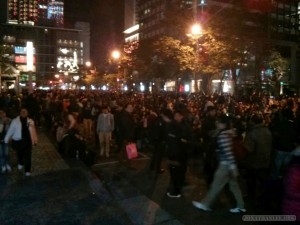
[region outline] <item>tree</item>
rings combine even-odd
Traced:
[[[184,44],[179,40],[175,39],[171,37],[164,36],[154,43],[154,51],[155,55],[152,59],[152,77],[158,77],[166,79],[174,79],[178,82],[178,76],[186,72],[193,71],[196,65],[195,62],[195,52],[193,48],[189,46]],[[176,87],[177,89],[177,84]]]
[[[201,72],[202,76],[202,81],[203,79],[202,86],[204,92],[210,94],[211,90],[211,82],[213,77],[223,80],[224,78],[224,70],[230,70],[234,71],[238,61],[240,61],[241,57],[241,50],[236,46],[231,43],[226,39],[221,36],[219,36],[214,32],[211,29],[207,28],[206,32],[200,38],[198,42],[199,48],[198,46],[199,51],[197,57],[198,61],[196,70]]]
[[[289,60],[283,58],[279,52],[273,49],[270,52],[265,59],[265,65],[264,63],[266,70],[264,71],[271,71],[268,73],[265,72],[265,79],[270,86],[272,90],[271,90],[277,97],[280,93],[280,82],[283,81],[287,81],[288,71],[290,64]]]
[[[13,51],[12,51],[11,47],[10,47],[6,45],[0,45],[0,92],[1,94],[2,84],[2,67],[7,66],[9,62],[9,58]]]

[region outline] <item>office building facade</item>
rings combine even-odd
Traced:
[[[67,29],[63,27],[63,1],[45,0],[28,0],[24,1],[18,0],[2,0],[0,16],[0,44],[4,44],[11,47],[13,54],[10,58],[11,62],[20,73],[18,77],[22,86],[28,84],[29,72],[33,75],[33,82],[37,85],[45,85],[52,81],[57,81],[72,80],[71,76],[75,75],[79,72],[79,68],[84,65],[85,61],[90,59],[89,50],[90,42],[89,23],[79,24],[73,29]],[[26,46],[28,42],[33,43],[33,67],[30,72],[27,65],[28,60],[27,52],[28,50]]]
[[[174,18],[170,10],[174,13],[174,9],[189,12],[191,23],[187,22],[185,25],[192,24],[193,20],[205,24],[215,19],[215,17],[221,17],[224,12],[232,10],[241,10],[243,7],[245,14],[242,19],[246,18],[244,30],[250,34],[255,30],[270,38],[270,42],[275,43],[279,50],[283,52],[284,57],[289,58],[291,62],[291,68],[290,75],[287,82],[299,86],[300,80],[300,65],[299,67],[300,53],[299,47],[300,39],[300,0],[274,0],[266,1],[254,0],[250,1],[244,0],[193,0],[137,0],[136,5],[136,13],[139,26],[139,36],[140,42],[155,40],[164,35],[172,36],[176,38],[180,38],[179,34],[176,30],[176,26],[171,28],[166,22],[170,16]],[[181,15],[176,13],[175,19]],[[262,20],[264,24],[259,24]],[[195,4],[196,6],[196,15],[195,12]],[[173,8],[175,4],[177,8]]]

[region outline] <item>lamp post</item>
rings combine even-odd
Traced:
[[[198,86],[196,74],[197,72],[198,56],[199,50],[198,41],[202,34],[202,27],[197,23],[193,25],[192,25],[191,29],[191,33],[187,34],[187,36],[188,36],[195,40],[195,67],[193,72],[194,82],[194,91],[197,92],[198,92]]]
[[[114,50],[111,55],[113,59],[118,60],[120,59],[121,55],[120,51],[116,50]]]

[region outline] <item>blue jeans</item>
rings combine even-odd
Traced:
[[[277,179],[279,178],[283,175],[283,171],[290,161],[292,156],[291,152],[282,151],[278,150],[276,154],[274,165],[274,168],[272,173],[272,177],[273,179]]]
[[[7,165],[9,160],[8,149],[8,144],[2,143],[0,143],[0,165],[1,167]]]

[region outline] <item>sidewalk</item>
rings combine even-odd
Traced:
[[[16,169],[16,160],[14,152],[10,152],[13,170],[10,174],[0,174],[0,224],[7,225],[89,225],[112,225],[116,224],[120,225],[159,224],[171,224],[178,225],[182,224],[153,201],[144,195],[137,189],[123,179],[110,182],[112,183],[101,182],[95,174],[81,162],[76,160],[71,160],[66,163],[57,152],[53,145],[46,136],[43,130],[39,130],[39,144],[33,149],[32,177],[26,177]],[[127,184],[120,186],[119,181]]]
[[[192,206],[191,201],[203,199],[207,189],[204,181],[191,173],[187,173],[187,181],[190,185],[185,189],[181,198],[167,198],[166,193],[170,177],[167,171],[159,175],[155,180],[148,170],[149,159],[148,153],[142,152],[138,159],[134,160],[131,168],[119,165],[116,161],[116,154],[108,159],[101,159],[90,169],[79,160],[64,160],[47,137],[45,131],[39,130],[39,144],[33,149],[33,168],[31,177],[25,177],[23,173],[17,172],[15,154],[11,150],[11,164],[14,170],[8,174],[0,174],[0,225],[135,225],[235,225],[243,224],[242,215],[232,215],[227,210],[233,206],[230,194],[223,192],[215,205],[213,212],[209,213],[203,212]],[[271,211],[261,211],[246,202],[247,215],[268,215]],[[258,222],[247,222],[247,225],[262,224]]]

